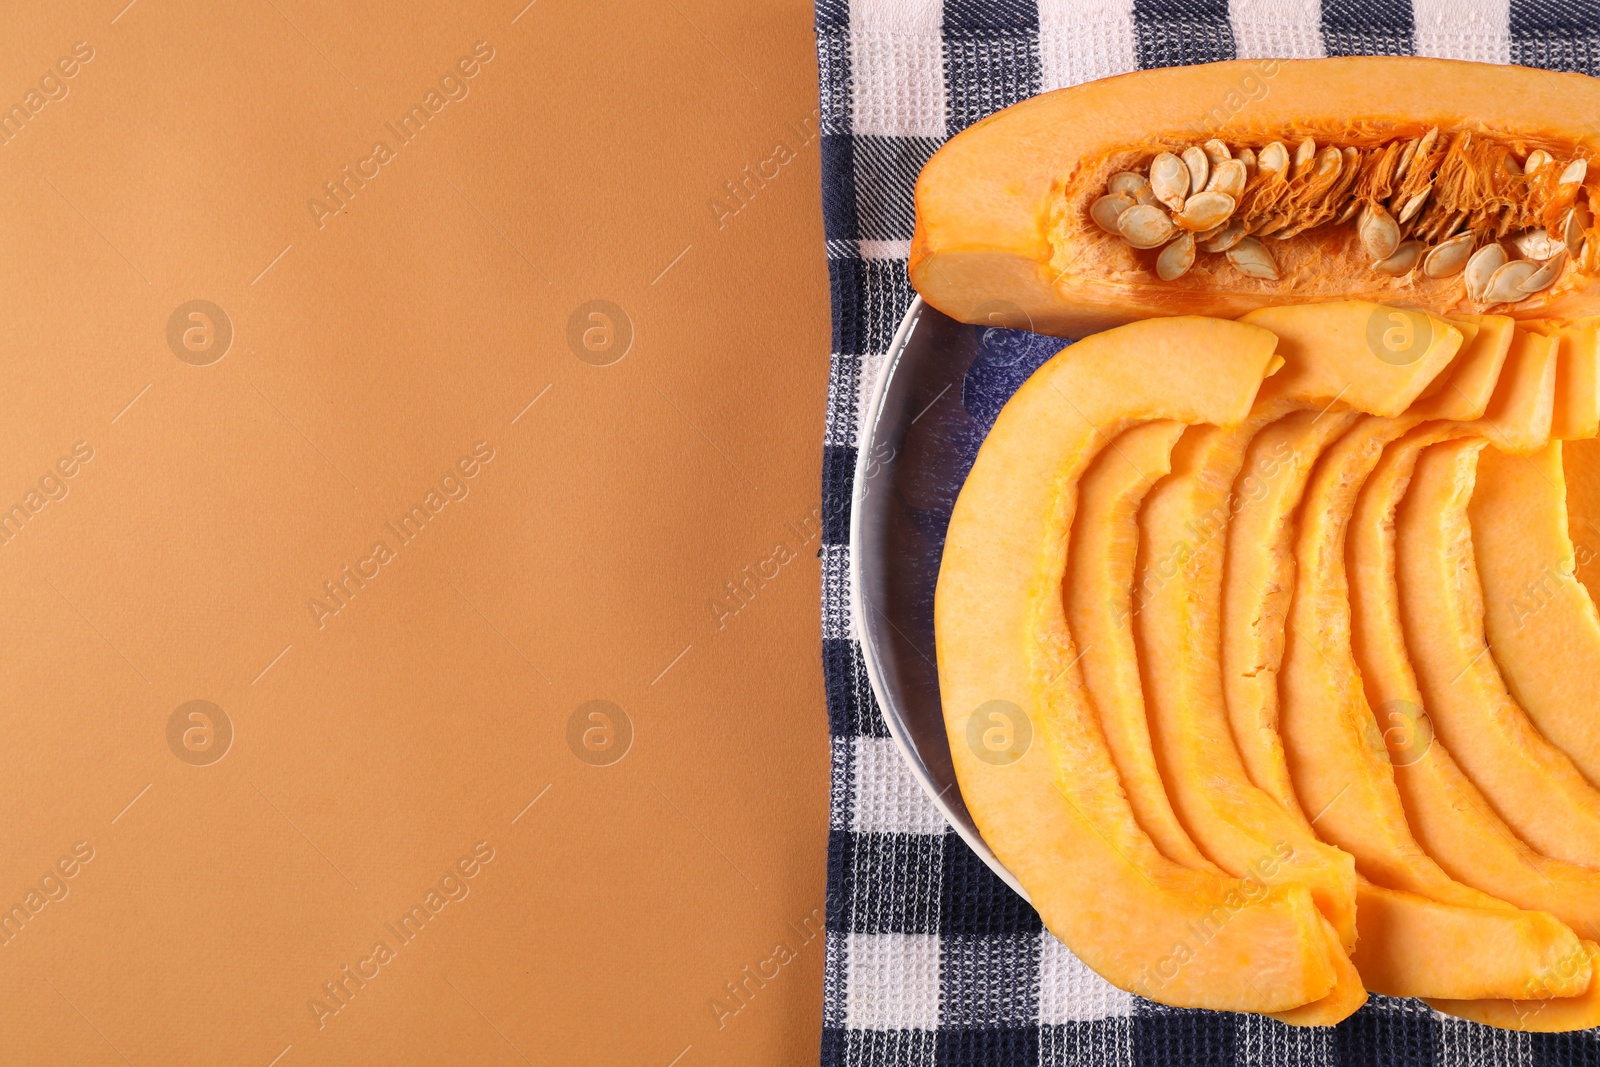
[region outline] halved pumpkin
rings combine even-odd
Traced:
[[[1575,552],[1568,531],[1561,443],[1555,442],[1533,455],[1513,457],[1490,450],[1481,454],[1469,513],[1476,564],[1483,587],[1484,623],[1488,644],[1513,696],[1542,734],[1569,757],[1591,784],[1600,784],[1600,719],[1593,704],[1600,691],[1600,615],[1586,590],[1573,575]]]
[[[1343,299],[1401,300],[1439,312],[1497,305],[1520,317],[1574,318],[1600,310],[1600,250],[1586,203],[1600,176],[1584,165],[1600,146],[1591,116],[1600,111],[1600,84],[1593,79],[1516,67],[1397,56],[1294,61],[1242,61],[1142,71],[1032,97],[973,125],[947,142],[924,167],[916,187],[916,226],[908,265],[913,284],[932,305],[956,318],[1076,337],[1138,318],[1179,314],[1234,316],[1265,306]],[[1467,252],[1501,239],[1537,263],[1470,299],[1454,252],[1423,265],[1398,245],[1408,235],[1436,249],[1458,228],[1470,235]],[[1199,233],[1201,246],[1231,239],[1220,227],[1236,221],[1251,234],[1226,252],[1209,253],[1183,241]],[[1567,256],[1547,274],[1540,271],[1568,248]],[[1120,196],[1140,212],[1126,220]]]
[[[1099,454],[1081,479],[1064,590],[1068,628],[1082,655],[1080,666],[1119,775],[1140,825],[1169,859],[1192,868],[1222,873],[1193,843],[1172,808],[1156,764],[1140,681],[1132,627],[1132,590],[1138,543],[1137,511],[1150,487],[1171,469],[1171,450],[1186,427],[1182,422],[1161,421],[1142,424],[1124,432]]]
[[[1456,879],[1526,909],[1548,911],[1589,939],[1600,934],[1600,872],[1543,856],[1524,843],[1496,813],[1451,756],[1444,740],[1436,736],[1406,651],[1399,610],[1395,568],[1395,510],[1408,485],[1417,453],[1391,451],[1363,486],[1351,521],[1349,550],[1353,646],[1369,705],[1378,712],[1377,726],[1390,753],[1408,824],[1427,852]],[[1480,452],[1480,465],[1493,451]]]
[[[1405,642],[1434,732],[1503,820],[1527,843],[1545,855],[1589,867],[1600,867],[1600,796],[1572,763],[1540,734],[1508,691],[1484,637],[1482,591],[1476,571],[1467,510],[1482,440],[1469,439],[1434,445],[1422,451],[1396,517],[1398,599]]]
[[[1233,425],[1245,418],[1278,341],[1269,331],[1214,319],[1143,321],[1072,346],[1034,373],[1002,410],[957,500],[948,533],[934,602],[940,685],[954,764],[964,799],[987,843],[1024,886],[1048,928],[1091,968],[1114,984],[1174,1005],[1279,1012],[1317,1001],[1332,992],[1337,977],[1329,955],[1338,946],[1305,886],[1225,878],[1181,866],[1163,856],[1140,826],[1124,791],[1078,668],[1061,596],[1079,479],[1105,442],[1136,422],[1160,419]]]

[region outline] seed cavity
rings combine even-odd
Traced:
[[[1491,132],[1430,128],[1419,136],[1361,146],[1317,143],[1314,137],[1232,146],[1218,137],[1157,152],[1145,162],[1113,173],[1087,213],[1098,228],[1141,250],[1159,249],[1154,270],[1163,281],[1176,280],[1193,269],[1198,254],[1224,254],[1243,276],[1279,281],[1281,270],[1268,244],[1284,247],[1308,231],[1354,223],[1355,240],[1374,274],[1424,286],[1460,276],[1465,300],[1482,308],[1518,302],[1560,284],[1568,273],[1600,273],[1600,236],[1591,202],[1600,190],[1587,188],[1588,158],[1578,155],[1563,159],[1542,148],[1521,156],[1519,146]],[[1317,262],[1291,250],[1289,263]],[[1327,245],[1336,255],[1344,245]]]

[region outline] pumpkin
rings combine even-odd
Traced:
[[[1422,451],[1396,518],[1398,602],[1405,640],[1434,731],[1503,820],[1529,845],[1546,855],[1589,867],[1600,867],[1600,796],[1568,758],[1545,739],[1511,696],[1484,638],[1482,598],[1467,515],[1478,455],[1486,443],[1480,439],[1440,444]]]
[[[1379,713],[1377,726],[1391,755],[1408,825],[1424,848],[1453,878],[1525,909],[1548,911],[1590,940],[1600,934],[1600,872],[1543,856],[1517,838],[1451,756],[1445,742],[1435,734],[1405,648],[1399,610],[1395,570],[1395,513],[1415,463],[1416,451],[1389,452],[1363,485],[1349,527],[1352,642],[1369,705]],[[1480,473],[1494,452],[1480,452]]]
[[[1520,318],[1570,321],[1600,311],[1600,239],[1589,203],[1600,177],[1588,164],[1600,145],[1591,117],[1600,110],[1600,82],[1579,75],[1424,58],[1356,57],[1305,61],[1242,61],[1142,71],[1032,97],[969,127],[940,147],[919,176],[908,272],[927,302],[955,318],[1075,337],[1145,317],[1196,314],[1233,318],[1260,307],[1348,299],[1403,302],[1439,313],[1493,309]],[[1244,103],[1245,86],[1261,90]]]
[[[1162,783],[1151,742],[1132,629],[1132,590],[1138,539],[1137,511],[1150,487],[1171,469],[1171,451],[1186,426],[1179,421],[1158,421],[1141,424],[1121,434],[1089,467],[1081,481],[1064,590],[1068,628],[1082,648],[1096,650],[1079,661],[1084,679],[1118,772],[1141,827],[1169,859],[1193,868],[1223,873],[1201,853],[1179,821]]]
[[[935,598],[938,670],[952,760],[965,801],[988,845],[1023,885],[1048,928],[1089,966],[1113,984],[1174,1005],[1263,1012],[1286,1011],[1323,999],[1335,990],[1340,943],[1303,883],[1268,885],[1191,869],[1164,856],[1141,827],[1128,801],[1080,672],[1061,597],[1080,478],[1108,439],[1137,423],[1158,420],[1234,426],[1246,418],[1261,381],[1274,366],[1277,337],[1260,327],[1218,320],[1175,318],[1134,323],[1070,347],[1040,368],[1006,404],[979,453],[952,512]],[[1195,945],[1196,930],[1211,936]]]
[[[1600,722],[1596,721],[1592,702],[1600,687],[1600,616],[1586,589],[1571,575],[1575,549],[1568,532],[1561,443],[1557,442],[1527,457],[1512,457],[1491,451],[1481,455],[1469,513],[1476,566],[1483,585],[1484,625],[1488,642],[1512,695],[1544,736],[1571,759],[1591,784],[1600,784]]]

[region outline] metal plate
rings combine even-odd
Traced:
[[[956,322],[918,298],[905,313],[867,406],[855,473],[850,535],[853,614],[872,689],[895,742],[919,782],[954,829],[997,874],[1025,898],[1023,889],[982,840],[964,803],[953,769],[938,687],[933,620],[934,591],[951,511],[978,449],[1003,404],[1034,371],[1066,344],[1060,339],[996,327],[979,327]]]

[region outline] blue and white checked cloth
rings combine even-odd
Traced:
[[[823,652],[833,749],[822,1060],[823,1065],[1021,1065],[1444,1064],[1468,1066],[1600,1064],[1600,1036],[1514,1034],[1436,1015],[1421,1002],[1377,997],[1337,1029],[1296,1030],[1259,1016],[1169,1009],[1116,990],[1098,978],[1042,929],[1039,917],[984,866],[946,825],[900,761],[872,696],[850,618],[847,526],[861,410],[912,291],[906,273],[914,182],[923,163],[945,139],[986,115],[1036,93],[1136,69],[1238,58],[1292,58],[1358,54],[1418,54],[1600,73],[1600,0],[1232,0],[944,0],[815,0],[821,105],[823,202],[832,293],[833,347],[824,453]]]

